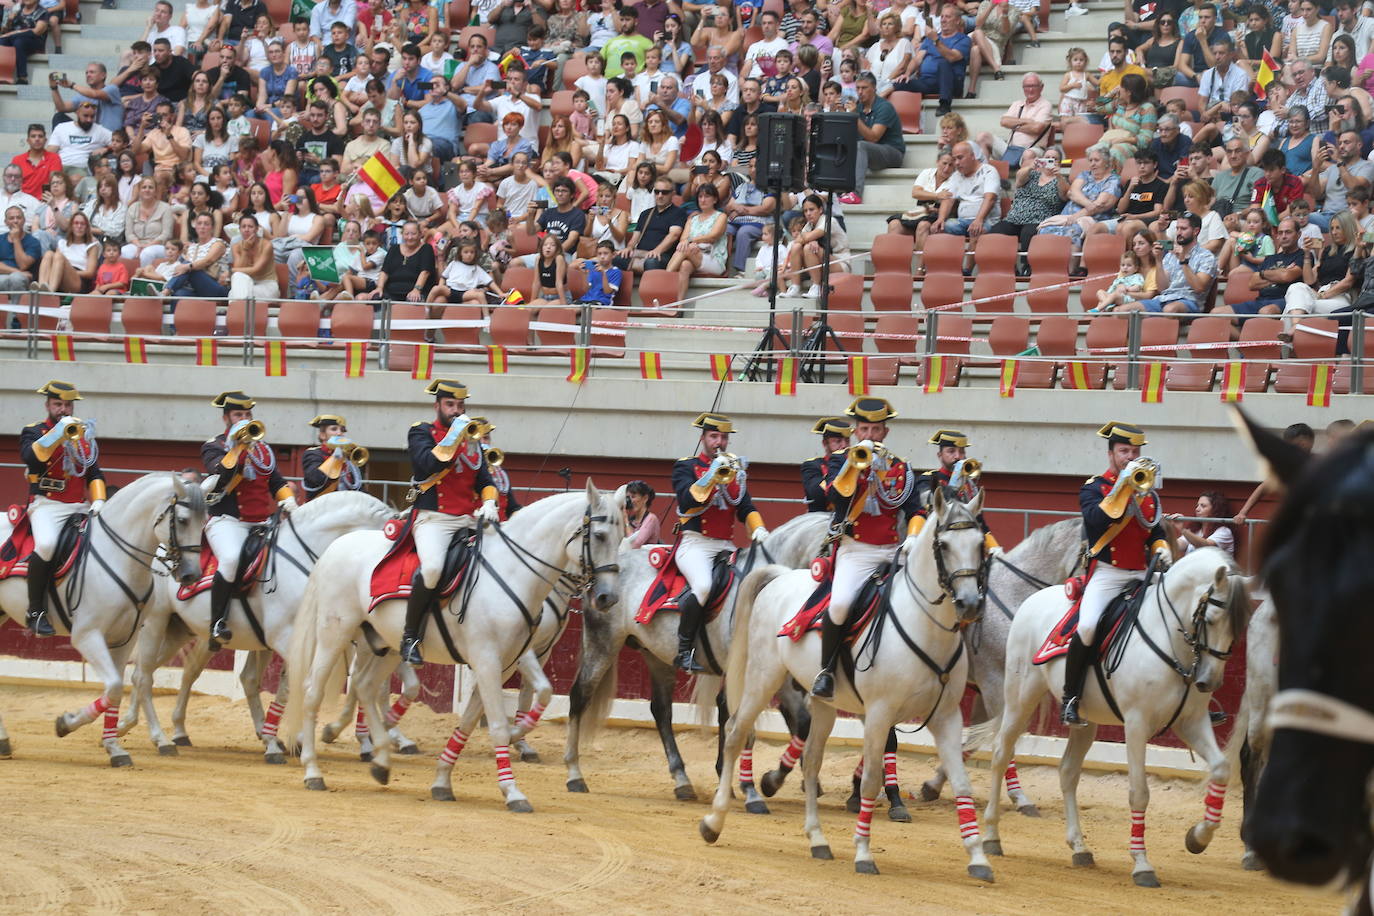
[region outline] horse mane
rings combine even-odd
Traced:
[[[1007,552],[1007,559],[1015,561],[1022,552],[1032,556],[1049,552],[1053,542],[1058,539],[1063,531],[1071,529],[1077,532],[1081,532],[1082,522],[1080,518],[1066,518],[1037,528],[1011,550]],[[1081,533],[1077,536],[1081,540]]]
[[[172,472],[153,472],[139,476],[126,484],[121,485],[109,499],[112,509],[123,509],[123,502],[131,502],[143,493],[142,491],[156,485],[163,484],[171,480],[176,475]],[[187,489],[196,489],[199,493],[199,487],[188,484]],[[200,497],[202,503],[200,511],[204,510],[202,493]]]
[[[326,517],[333,514],[351,514],[370,510],[379,516],[385,514],[391,514],[390,508],[384,503],[364,491],[341,490],[325,494],[296,508],[293,513],[294,520],[298,523],[314,524],[318,521],[315,516]]]

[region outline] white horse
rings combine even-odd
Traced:
[[[474,673],[497,759],[498,783],[510,810],[525,812],[533,809],[517,786],[509,762],[510,725],[504,710],[502,684],[519,663],[528,658],[542,603],[560,580],[588,589],[589,612],[603,612],[618,600],[617,549],[624,533],[624,487],[612,494],[601,494],[589,480],[585,492],[562,493],[535,502],[504,524],[484,532],[479,560],[469,579],[426,628],[424,652],[431,660],[447,656],[451,663],[467,662]],[[287,661],[299,687],[290,691],[282,727],[289,739],[300,737],[306,788],[325,789],[315,747],[316,721],[333,670],[365,621],[388,646],[398,648],[405,615],[404,600],[386,600],[369,613],[371,572],[392,544],[377,532],[355,532],[336,540],[319,559],[302,602]],[[355,685],[376,745],[371,773],[383,785],[390,779],[390,749],[379,690],[395,661],[393,652],[382,658],[360,650]],[[461,720],[440,756],[432,796],[450,788],[452,768],[478,719]],[[460,657],[454,658],[445,644],[446,633]]]
[[[253,624],[238,597],[230,598],[229,621],[235,637],[225,646],[252,652],[268,649],[284,655],[289,645],[296,614],[310,571],[322,550],[342,535],[359,530],[378,530],[395,515],[387,505],[363,491],[336,491],[324,495],[281,517],[267,561],[247,599]],[[148,604],[131,679],[133,701],[120,723],[121,737],[138,722],[140,705],[147,716],[150,736],[160,755],[176,755],[177,744],[164,733],[153,703],[152,684],[154,670],[168,663],[189,638],[208,639],[210,627],[210,590],[205,590],[185,601],[176,598],[177,584],[173,583],[164,588],[163,600]],[[290,672],[283,671],[275,698],[261,723],[254,722],[268,764],[285,764],[285,752],[276,736]],[[250,696],[257,697],[260,683],[254,681]],[[262,664],[253,665],[260,679]]]
[[[887,598],[856,644],[852,675],[847,665],[838,666],[834,701],[812,701],[812,720],[802,760],[806,800],[806,830],[813,858],[833,858],[817,814],[818,776],[826,743],[839,709],[864,715],[864,771],[861,783],[861,805],[855,833],[855,870],[861,873],[878,873],[870,847],[872,809],[883,782],[883,750],[889,730],[895,723],[923,716],[954,788],[961,836],[969,857],[968,874],[989,883],[994,878],[982,848],[970,782],[962,760],[960,703],[969,667],[960,632],[981,614],[985,538],[977,520],[982,493],[965,505],[943,488],[932,492],[931,516],[905,557],[898,551]],[[809,685],[821,668],[819,633],[809,633],[796,642],[778,632],[800,610],[816,586],[809,573],[770,566],[752,573],[743,583],[737,613],[739,636],[731,647],[726,683],[732,715],[726,727],[725,762],[710,813],[701,820],[699,831],[708,844],[718,840],[729,807],[735,759],[772,695],[789,677]]]
[[[1129,774],[1133,879],[1138,886],[1159,887],[1158,877],[1145,852],[1145,816],[1149,795],[1145,761],[1147,740],[1168,726],[1206,761],[1210,776],[1203,819],[1188,830],[1184,843],[1190,852],[1201,853],[1210,842],[1219,824],[1231,765],[1216,743],[1208,712],[1210,694],[1221,685],[1225,663],[1250,611],[1243,576],[1236,574],[1230,556],[1211,546],[1185,555],[1147,589],[1135,620],[1122,623],[1123,629],[1108,657],[1118,665],[1107,678],[1110,696],[1104,693],[1094,676],[1087,679],[1080,709],[1091,725],[1071,730],[1059,770],[1073,865],[1094,865],[1081,829],[1076,792],[1084,758],[1095,737],[1097,724],[1124,724]],[[975,728],[975,739],[995,733],[992,767],[993,783],[985,816],[988,852],[1001,855],[998,802],[1002,773],[1011,757],[1015,743],[1048,690],[1056,700],[1062,692],[1065,663],[1062,656],[1035,667],[1032,661],[1046,637],[1067,612],[1070,605],[1062,587],[1051,587],[1034,594],[1019,608],[1008,636],[1006,675],[1006,707],[1002,717]]]
[[[192,581],[199,573],[197,555],[207,512],[203,492],[170,473],[151,473],[119,489],[89,523],[87,540],[76,566],[58,586],[59,599],[49,607],[49,619],[59,633],[65,633],[105,688],[87,707],[57,716],[55,728],[60,738],[103,716],[102,744],[113,767],[132,766],[131,756],[118,744],[118,712],[123,692],[123,668],[134,646],[142,615],[156,584],[154,564],[163,564],[179,581]],[[27,582],[20,576],[0,581],[0,609],[23,626],[28,603]],[[8,521],[0,520],[0,542],[9,537],[11,529]]]
[[[646,662],[652,681],[651,709],[674,783],[677,800],[694,800],[696,795],[677,746],[673,729],[672,706],[677,673],[672,663],[677,653],[678,613],[657,613],[648,625],[635,622],[644,596],[658,573],[648,560],[648,549],[621,551],[621,601],[605,615],[584,615],[580,665],[570,695],[570,712],[564,759],[569,792],[589,791],[580,766],[580,743],[584,728],[592,736],[608,716],[615,696],[620,649],[628,644],[638,649]],[[793,569],[807,566],[820,550],[832,516],[827,513],[810,513],[794,518],[772,530],[761,547],[751,548],[754,563],[773,562]],[[704,644],[711,648],[701,656],[725,662],[734,629],[734,609],[739,581],[724,598],[720,614],[701,628]],[[741,770],[751,812],[766,813],[766,805],[754,789],[750,768]],[[783,712],[791,719],[805,717],[804,700],[798,691],[783,699]],[[719,678],[701,675],[697,680],[697,697],[713,699],[719,688]],[[798,733],[795,721],[788,721],[794,734]],[[742,565],[751,551],[741,553]]]

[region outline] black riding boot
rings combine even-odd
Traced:
[[[811,694],[816,697],[827,699],[834,697],[834,671],[840,648],[843,631],[843,624],[835,624],[828,613],[823,616],[821,636],[821,653],[822,667],[813,683]]]
[[[211,612],[211,650],[217,650],[221,644],[229,642],[232,638],[232,634],[227,624],[232,583],[217,572],[212,581],[210,594]]]
[[[41,637],[49,637],[56,634],[48,619],[46,611],[48,589],[50,582],[50,564],[36,553],[32,553],[27,559],[28,570],[26,575],[29,599],[27,621],[30,631],[35,635]]]
[[[1089,723],[1079,716],[1078,708],[1085,681],[1091,655],[1091,647],[1085,645],[1076,632],[1071,639],[1066,659],[1065,682],[1061,712],[1061,723],[1073,727],[1084,727]]]
[[[676,667],[691,674],[703,674],[706,670],[695,658],[695,643],[704,614],[704,610],[692,591],[688,591],[679,604],[678,652],[674,663]]]
[[[423,665],[422,644],[425,617],[431,606],[433,598],[433,590],[425,586],[421,573],[417,571],[412,579],[412,590],[407,603],[406,618],[401,642],[400,653],[403,660],[413,666]]]

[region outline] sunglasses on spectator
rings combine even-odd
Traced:
[[[652,191],[654,195],[670,195],[673,193],[671,189],[660,189],[656,188]]]

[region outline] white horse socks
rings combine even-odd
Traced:
[[[956,796],[955,800],[957,817],[959,825],[961,839],[966,840],[978,837],[980,833],[973,798],[969,796]]]
[[[262,733],[264,739],[277,738],[279,724],[284,708],[282,704],[274,700],[269,706],[265,716]]]
[[[453,766],[467,743],[468,737],[461,729],[455,728],[444,749],[439,756],[439,762],[446,766]]]
[[[1145,812],[1141,810],[1131,810],[1131,820],[1130,853],[1143,853],[1145,849]]]
[[[1019,777],[1014,759],[1008,765],[1005,774],[1005,782],[1007,793],[1021,792],[1021,787]]]
[[[894,788],[898,786],[897,771],[897,756],[896,752],[884,752],[884,784],[885,788]]]
[[[1226,787],[1209,780],[1205,800],[1205,820],[1215,825],[1220,823],[1226,792]]]
[[[367,740],[370,736],[370,731],[366,722],[364,710],[360,703],[357,709],[355,729],[355,733],[359,741]]]

